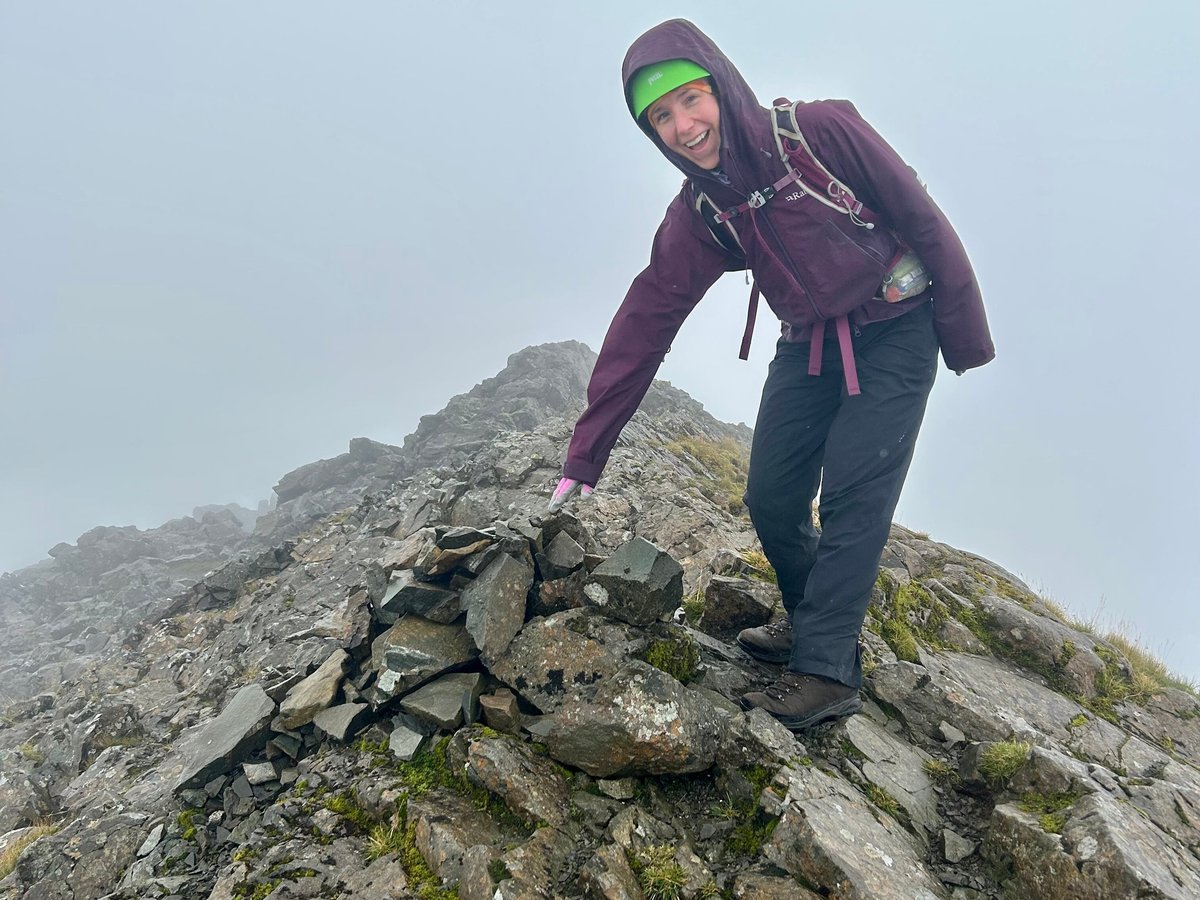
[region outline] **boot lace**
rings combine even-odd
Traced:
[[[803,687],[809,676],[797,673],[785,672],[778,680],[764,689],[763,693],[775,700],[780,700]]]
[[[791,629],[788,619],[784,618],[767,623],[763,628],[769,634],[773,636],[781,635],[786,633],[790,633]]]

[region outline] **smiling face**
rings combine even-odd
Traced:
[[[720,137],[719,126],[719,103],[712,93],[690,84],[686,84],[664,95],[653,103],[647,110],[648,121],[653,127],[666,147],[706,170],[716,169],[719,164]]]

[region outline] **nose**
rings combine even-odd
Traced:
[[[695,118],[685,112],[681,112],[676,115],[677,127],[680,134],[690,134],[693,130],[696,124]]]

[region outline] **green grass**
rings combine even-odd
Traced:
[[[1024,741],[1010,740],[989,745],[981,753],[978,765],[979,771],[990,784],[997,786],[1004,784],[1024,765],[1032,750],[1032,745]]]
[[[778,584],[777,573],[763,551],[755,549],[749,549],[743,551],[739,554],[742,560],[755,570],[751,575],[756,579],[773,584]]]
[[[356,831],[363,834],[370,834],[378,823],[376,819],[367,811],[361,805],[350,791],[343,791],[337,794],[326,797],[323,802],[325,808],[337,814],[353,826]]]
[[[1023,796],[1018,802],[1018,807],[1026,812],[1037,816],[1043,831],[1050,833],[1061,833],[1066,821],[1068,808],[1083,795],[1078,792],[1066,792],[1047,794],[1032,792]]]
[[[751,857],[757,857],[761,852],[763,846],[770,837],[778,823],[778,818],[764,818],[753,814],[750,818],[742,821],[734,828],[726,842],[727,851]]]
[[[894,618],[887,618],[882,623],[880,635],[896,655],[898,659],[914,663],[919,662],[919,653],[916,638],[908,624],[902,620]]]
[[[647,900],[679,900],[686,882],[686,874],[675,858],[675,848],[669,844],[648,846],[628,854],[628,859]]]
[[[1105,632],[1103,639],[1114,646],[1127,660],[1131,671],[1130,682],[1134,695],[1149,695],[1167,688],[1174,688],[1200,698],[1200,688],[1194,680],[1176,675],[1135,636],[1127,628]]]
[[[902,811],[899,803],[885,790],[870,782],[865,788],[865,792],[869,801],[878,808],[896,819],[902,818]]]
[[[944,761],[936,759],[929,759],[924,761],[923,766],[924,771],[934,780],[940,783],[947,784],[952,784],[958,781],[958,774],[954,767]]]
[[[504,802],[484,788],[478,786],[469,781],[465,773],[452,771],[447,760],[447,751],[450,740],[447,736],[433,747],[422,751],[408,761],[393,761],[392,765],[402,784],[412,796],[419,797],[438,787],[447,788],[467,798],[478,808],[486,812],[503,828],[529,835],[537,823],[524,821],[507,807]],[[535,744],[529,746],[537,753]],[[494,736],[499,734],[488,729]]]
[[[180,836],[182,840],[187,841],[194,838],[197,828],[195,821],[197,818],[204,819],[203,809],[188,808],[181,811],[177,816],[176,820],[181,830]]]
[[[673,454],[683,457],[696,475],[695,485],[700,492],[722,508],[735,515],[742,515],[747,511],[741,499],[745,491],[749,460],[749,451],[731,438],[713,441],[701,437],[685,436],[667,445],[666,449]]]
[[[256,883],[242,882],[234,886],[231,893],[235,900],[265,900],[281,882],[280,878]]]
[[[855,762],[862,762],[867,760],[866,755],[847,738],[843,738],[840,743],[840,750],[845,757]]]
[[[759,798],[774,776],[776,771],[760,764],[741,768],[739,772],[750,784],[749,798],[735,803],[727,800],[719,811],[724,817],[736,819],[737,823],[726,840],[725,849],[729,852],[756,857],[778,823],[778,819],[762,815],[759,810]]]
[[[444,888],[425,860],[416,846],[415,839],[416,823],[408,819],[407,808],[408,797],[402,797],[398,803],[397,815],[398,819],[398,837],[390,838],[395,844],[395,849],[408,880],[410,889],[422,900],[455,900],[458,896],[457,887]]]
[[[879,622],[878,633],[900,660],[919,663],[918,638],[933,648],[941,648],[940,627],[952,616],[948,606],[915,581],[902,584],[888,570],[880,570],[876,583],[881,601],[868,607],[870,615]]]
[[[705,599],[703,591],[696,591],[684,597],[682,603],[682,607],[687,621],[690,625],[695,626],[699,624],[705,610]]]
[[[14,840],[0,856],[0,881],[14,871],[18,858],[25,849],[41,837],[57,833],[58,827],[50,824],[37,824],[31,830],[19,838]]]
[[[488,869],[489,875],[493,884],[497,884],[512,877],[511,873],[506,864],[502,859],[497,858],[492,860],[488,865]]]
[[[381,823],[372,826],[368,834],[365,853],[366,859],[370,862],[391,853],[397,853],[403,850],[405,846],[403,825],[396,823]]]

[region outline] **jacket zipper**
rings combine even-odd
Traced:
[[[800,274],[777,231],[766,215],[766,204],[757,208],[756,213],[761,219],[778,245],[782,261],[789,269],[791,274],[803,290],[817,319],[824,318],[817,307],[811,291]],[[739,181],[744,185],[746,181],[741,177],[740,168],[737,173]],[[736,169],[736,162],[730,154],[730,161]]]

